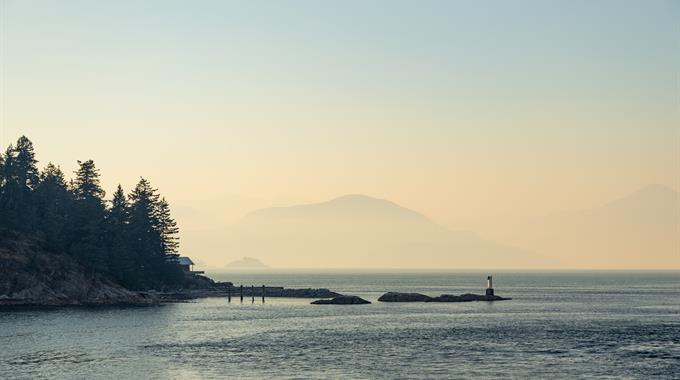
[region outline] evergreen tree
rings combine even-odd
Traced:
[[[176,222],[171,216],[169,203],[163,197],[157,205],[157,229],[161,238],[161,248],[167,260],[170,256],[179,254],[179,236],[178,238],[179,229]],[[174,261],[165,260],[163,266],[160,271],[162,282],[167,285],[183,283],[184,278],[184,274]]]
[[[130,224],[133,241],[139,245],[136,248],[148,255],[153,256],[160,256],[164,253],[161,250],[161,237],[156,228],[158,224],[157,217],[157,206],[159,199],[157,192],[146,179],[141,178],[129,197],[130,203]]]
[[[23,188],[24,191],[29,191],[35,188],[39,182],[39,173],[33,145],[31,141],[23,135],[17,141],[15,151],[16,153],[14,161],[14,165],[17,181]]]
[[[32,142],[23,135],[17,141],[15,148],[15,157],[13,161],[13,171],[16,179],[17,189],[17,207],[20,211],[17,215],[15,228],[28,232],[35,232],[37,227],[37,212],[34,201],[32,198],[32,192],[39,183],[39,172],[37,166],[37,162]]]
[[[4,154],[0,154],[0,233],[8,232],[15,236],[25,235],[42,243],[50,252],[69,254],[80,264],[92,271],[108,277],[131,289],[161,289],[166,286],[179,286],[186,281],[181,269],[168,257],[177,253],[179,244],[177,223],[171,217],[169,204],[143,177],[127,199],[120,184],[111,198],[109,209],[104,199],[105,193],[101,186],[99,172],[92,160],[78,161],[79,166],[74,178],[68,183],[59,167],[50,162],[40,173],[37,168],[34,149],[30,140],[23,135],[14,146],[10,145]]]
[[[88,267],[100,271],[107,271],[107,254],[104,243],[105,206],[103,198],[105,193],[100,184],[99,172],[92,160],[78,161],[79,169],[75,172],[76,176],[71,185],[74,196],[74,206],[70,226],[71,231],[69,252]]]
[[[0,192],[4,183],[4,164],[5,158],[4,160],[4,156],[1,151],[0,154]]]
[[[3,212],[0,217],[4,226],[17,231],[28,232],[34,231],[37,218],[34,202],[31,198],[33,188],[38,184],[38,179],[35,156],[32,143],[23,135],[18,139],[16,147],[10,145],[6,151],[2,170],[3,184],[0,195],[0,208]]]
[[[142,286],[159,288],[165,285],[180,284],[183,280],[183,275],[180,269],[173,261],[169,260],[168,254],[176,253],[178,248],[177,229],[175,221],[170,217],[169,206],[166,201],[160,199],[156,189],[145,179],[141,178],[129,197],[130,201],[130,241],[132,245],[131,250],[136,254],[136,258],[143,263],[141,268],[142,276],[146,281]]]
[[[7,150],[4,156],[0,151],[0,228],[4,229],[9,227],[9,220],[8,216],[9,210],[7,187],[10,177],[11,170],[13,149],[11,145]]]
[[[79,169],[75,172],[76,177],[73,183],[73,190],[77,200],[89,200],[99,204],[103,207],[104,204],[103,199],[105,193],[100,184],[100,176],[99,171],[95,166],[93,160],[87,160],[86,162],[78,161]]]
[[[129,242],[134,259],[138,264],[138,277],[144,280],[140,287],[154,287],[159,285],[161,281],[159,271],[164,264],[165,259],[162,250],[161,236],[156,228],[158,224],[156,208],[159,197],[156,191],[146,179],[141,178],[129,197],[130,205]]]
[[[38,221],[37,228],[44,237],[49,248],[56,250],[64,250],[64,238],[65,228],[72,205],[72,196],[68,189],[64,175],[60,168],[49,162],[44,170],[40,173],[39,182],[34,191]]]
[[[108,219],[111,224],[115,226],[120,226],[124,225],[128,223],[129,215],[129,207],[127,199],[123,190],[122,186],[119,184],[116,190],[113,195],[111,203],[111,207],[108,215]]]
[[[165,198],[162,198],[158,204],[157,211],[157,217],[158,227],[161,237],[162,250],[166,255],[177,254],[179,250],[179,239],[177,235],[179,232],[176,221],[171,216],[170,207]]]
[[[128,201],[121,185],[118,185],[111,201],[111,208],[108,210],[106,228],[107,228],[106,239],[106,245],[108,249],[108,265],[113,275],[119,283],[129,288],[140,288],[140,282],[138,279],[140,265],[130,250],[131,245],[128,241],[130,234],[129,226],[130,218],[130,209]]]

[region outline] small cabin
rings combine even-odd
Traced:
[[[181,257],[177,257],[177,262],[180,267],[186,272],[192,272],[193,270],[194,263],[189,257],[183,256],[179,256]]]
[[[176,255],[171,258],[172,262],[173,261],[187,274],[201,274],[205,272],[201,271],[197,271],[193,270],[194,265],[195,265],[193,261],[188,257],[186,256],[182,256]]]

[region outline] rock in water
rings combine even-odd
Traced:
[[[509,298],[505,298],[498,296],[492,296],[472,294],[467,294],[457,295],[453,295],[445,294],[429,299],[424,302],[460,302],[483,301],[494,301],[509,300]]]
[[[431,300],[432,297],[425,295],[417,293],[405,293],[393,292],[389,292],[382,295],[377,301],[384,302],[425,302]]]
[[[311,302],[311,304],[327,304],[344,305],[367,304],[372,303],[357,296],[339,296],[331,299],[323,299]]]

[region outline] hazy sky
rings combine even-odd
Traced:
[[[652,182],[680,188],[680,1],[242,1],[5,1],[1,1],[2,78],[0,142],[3,148],[24,133],[34,141],[42,164],[52,160],[71,172],[77,159],[95,159],[109,193],[120,181],[128,190],[142,174],[169,198],[184,231],[233,222],[254,208],[325,200],[345,193],[362,193],[391,200],[421,212],[449,227],[493,234],[508,220],[595,205],[631,192]]]

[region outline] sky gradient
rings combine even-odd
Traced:
[[[516,240],[505,227],[509,221],[529,220],[551,213],[600,205],[655,182],[680,190],[680,3],[673,1],[511,1],[232,2],[226,1],[67,2],[6,0],[1,2],[0,143],[3,148],[24,134],[36,144],[42,166],[51,160],[72,173],[78,160],[94,158],[109,194],[120,182],[128,191],[141,175],[151,180],[172,203],[186,243],[195,251],[203,249],[191,232],[231,225],[254,208],[324,201],[343,194],[361,193],[390,200],[424,214],[448,228],[471,231],[512,243]]]

